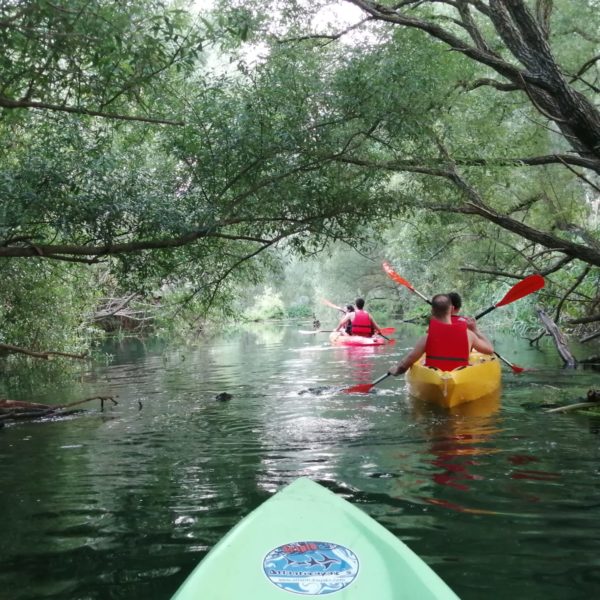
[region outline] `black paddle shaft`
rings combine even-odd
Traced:
[[[475,319],[478,320],[482,317],[484,316],[495,309],[496,307],[496,305],[494,305],[475,316]]]

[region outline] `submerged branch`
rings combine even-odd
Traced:
[[[10,344],[0,343],[0,351],[5,351],[9,353],[18,353],[37,358],[48,360],[50,360],[52,356],[58,356],[75,359],[84,360],[88,358],[88,354],[75,354],[56,351],[36,351],[16,346]]]
[[[18,401],[6,399],[0,399],[0,424],[4,421],[22,419],[32,419],[49,416],[55,416],[65,414],[63,409],[68,409],[95,400],[100,400],[102,411],[104,407],[104,402],[109,401],[114,405],[119,404],[112,396],[94,396],[82,400],[55,405],[23,401]]]

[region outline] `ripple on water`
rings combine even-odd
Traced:
[[[455,413],[429,408],[408,397],[402,378],[382,382],[371,394],[343,394],[342,387],[376,380],[397,359],[406,343],[375,353],[346,353],[307,341],[289,328],[269,334],[239,333],[226,339],[167,352],[134,356],[121,346],[123,362],[101,369],[79,398],[101,393],[118,394],[119,405],[66,421],[12,426],[2,431],[0,485],[11,492],[0,497],[3,520],[0,585],[19,600],[128,597],[155,600],[169,598],[193,566],[236,522],[282,486],[300,476],[311,477],[372,515],[435,567],[464,600],[507,597],[554,600],[594,597],[597,591],[600,542],[596,533],[600,447],[590,419],[581,415],[550,415],[523,405],[576,396],[593,383],[588,372],[555,373],[551,368],[517,377],[505,373],[502,400],[493,407],[467,407]],[[220,391],[233,394],[227,403],[214,400]],[[300,393],[318,386],[333,393]]]

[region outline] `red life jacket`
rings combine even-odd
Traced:
[[[363,310],[356,309],[354,315],[352,322],[351,333],[353,335],[368,337],[372,336],[374,332],[374,328],[369,313]]]
[[[425,362],[425,366],[434,367],[444,371],[450,371],[461,366],[467,366],[469,363],[469,340],[466,326],[459,324],[446,324],[431,318],[429,325],[425,351],[426,355]]]
[[[459,315],[451,315],[452,324],[454,325],[458,325],[462,326],[467,327],[467,322],[465,318],[463,316]]]

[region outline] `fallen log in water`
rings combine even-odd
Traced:
[[[0,422],[11,420],[24,419],[33,419],[48,416],[69,414],[64,410],[95,400],[100,400],[101,404],[101,410],[103,410],[105,401],[111,401],[115,406],[119,403],[111,396],[96,396],[73,402],[54,405],[41,403],[4,399],[0,399]]]
[[[600,355],[593,355],[591,356],[584,358],[586,359],[582,359],[579,361],[581,364],[596,365],[600,365]]]
[[[37,358],[41,358],[49,361],[53,356],[57,356],[82,360],[88,358],[87,354],[76,354],[54,351],[36,351],[16,346],[10,344],[0,343],[0,350],[9,353],[18,353]]]
[[[571,411],[589,408],[596,408],[600,407],[600,390],[596,390],[590,389],[587,394],[587,401],[571,404],[549,409],[549,410],[544,411],[548,413],[569,412]]]
[[[552,336],[559,354],[565,364],[566,367],[575,368],[578,363],[571,353],[569,349],[566,341],[562,333],[554,321],[547,315],[543,309],[538,308],[537,311],[539,317],[545,327],[547,332]]]
[[[596,331],[596,332],[589,334],[588,335],[581,338],[580,341],[581,343],[585,343],[592,340],[598,338],[596,337],[600,337],[600,331]]]

